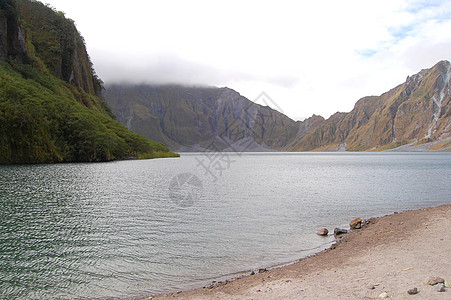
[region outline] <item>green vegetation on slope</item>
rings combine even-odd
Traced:
[[[8,26],[1,26],[2,36],[8,36],[0,45],[4,61],[0,61],[0,164],[67,162],[81,161],[85,162],[104,161],[134,157],[147,158],[179,156],[169,152],[167,147],[160,143],[154,142],[128,130],[113,119],[110,109],[99,95],[102,87],[100,79],[94,73],[82,39],[71,20],[66,19],[62,13],[58,13],[39,2],[6,0],[2,2],[0,8],[0,22]],[[15,33],[22,30],[24,35],[23,46]],[[18,53],[27,58],[20,60]],[[17,9],[21,7],[22,15]],[[40,25],[43,30],[37,30]]]
[[[86,92],[94,95],[101,96],[102,82],[95,73],[92,63],[89,56],[86,51],[85,43],[83,38],[76,28],[73,20],[66,18],[64,13],[52,9],[38,1],[34,1],[22,0],[20,5],[21,19],[21,23],[27,44],[27,49],[34,67],[43,70],[47,70],[56,77],[72,84]]]
[[[90,109],[76,101],[70,85],[59,80],[50,75],[41,74],[31,67],[22,65],[14,65],[20,72],[16,71],[13,66],[6,63],[0,63],[0,163],[31,163],[85,161],[106,161],[116,159],[123,159],[133,156],[160,157],[162,152],[167,154],[168,150],[165,145],[151,141],[139,135],[129,131],[106,114]]]

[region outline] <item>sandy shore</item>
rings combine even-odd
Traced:
[[[212,287],[158,296],[151,299],[325,299],[377,299],[384,291],[392,299],[451,299],[451,205],[435,207],[400,213],[373,219],[362,229],[353,231],[341,242],[327,250],[291,265],[244,277]],[[437,292],[437,286],[426,285],[424,281],[429,275],[444,278],[446,287],[444,292]],[[417,295],[410,295],[406,292],[415,287],[419,290]]]

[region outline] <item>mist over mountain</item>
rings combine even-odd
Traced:
[[[267,151],[280,150],[294,139],[298,130],[297,123],[279,112],[268,107],[256,104],[229,88],[201,87],[189,87],[173,85],[156,86],[144,85],[112,85],[107,87],[104,95],[116,116],[118,121],[125,125],[130,129],[147,137],[151,136],[156,140],[164,142],[172,149],[178,149],[182,151],[201,151],[207,149],[212,149],[220,151]]]
[[[451,136],[451,111],[449,87],[450,81],[450,62],[441,61],[431,68],[423,70],[407,79],[404,83],[379,96],[370,96],[359,99],[350,113],[336,113],[328,119],[315,115],[303,121],[295,121],[269,107],[252,102],[230,88],[200,87],[192,87],[173,85],[147,85],[115,84],[106,86],[104,97],[119,121],[129,129],[142,135],[168,145],[172,150],[189,151],[335,151],[343,150],[352,151],[386,150],[407,144],[418,144],[443,141],[443,145],[435,146],[435,150],[449,147],[447,141]]]

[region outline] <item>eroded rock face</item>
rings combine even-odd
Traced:
[[[92,63],[86,50],[84,40],[78,31],[73,21],[65,17],[64,13],[55,11],[51,8],[38,1],[21,1],[19,9],[23,19],[27,25],[25,32],[19,31],[19,43],[27,44],[34,48],[33,52],[53,75],[62,80],[70,83],[87,93],[101,97],[102,86],[102,82],[95,73]],[[24,43],[26,39],[29,43]]]
[[[449,61],[441,61],[431,68],[423,70],[412,76],[407,77],[406,82],[379,96],[364,97],[357,102],[351,112],[334,114],[328,120],[321,120],[307,133],[300,139],[294,142],[289,149],[294,151],[325,150],[332,149],[338,145],[345,144],[348,151],[358,151],[384,149],[392,148],[406,143],[441,140],[451,136],[451,103],[450,90],[451,66]]]
[[[191,87],[172,85],[159,86],[145,85],[124,85],[117,84],[107,86],[104,96],[119,121],[133,131],[167,144],[172,150],[189,151],[228,151],[235,152],[258,151],[271,151],[280,150],[294,140],[299,129],[297,123],[281,113],[270,108],[251,101],[232,89],[226,88],[202,87]]]
[[[0,15],[0,60],[5,60],[7,57],[8,52],[7,49],[8,45],[7,42],[7,21],[6,17],[1,17]]]
[[[19,8],[16,2],[12,0],[6,0],[0,2],[0,60],[5,60],[10,57],[21,63],[28,63],[29,59],[28,52],[26,47],[22,29],[19,23]]]

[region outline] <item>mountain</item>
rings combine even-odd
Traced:
[[[171,155],[165,145],[149,140],[130,131],[116,121],[110,109],[102,97],[103,83],[94,71],[82,37],[71,20],[66,18],[63,14],[37,1],[25,0],[0,0],[0,164],[19,163],[37,163],[87,161],[104,161],[134,157],[154,157]]]
[[[119,121],[133,131],[160,142],[166,143],[171,149],[183,151],[201,151],[206,150],[229,151],[335,151],[343,150],[354,151],[381,151],[408,144],[418,144],[443,141],[443,143],[436,145],[434,149],[451,147],[451,100],[449,91],[451,72],[451,64],[447,61],[441,61],[432,67],[407,78],[406,82],[379,96],[370,96],[359,99],[350,113],[335,113],[328,119],[315,115],[303,121],[294,121],[269,107],[254,103],[229,88],[199,87],[188,87],[172,85],[163,86],[114,84],[108,85],[104,93],[104,97]]]
[[[258,105],[242,96],[235,91],[228,88],[198,87],[188,87],[172,85],[160,86],[138,85],[111,85],[106,88],[104,96],[119,121],[133,131],[160,142],[166,143],[171,149],[185,151],[201,151],[205,149],[223,151],[267,151],[282,150],[284,146],[294,139],[298,131],[298,124],[286,116],[266,106]]]
[[[408,144],[419,144],[428,142],[445,140],[451,136],[451,99],[449,90],[451,74],[451,64],[447,61],[441,61],[431,68],[422,70],[417,74],[408,77],[404,83],[379,96],[364,97],[357,102],[353,110],[347,114],[339,113],[335,114],[314,129],[305,137],[297,141],[289,150],[294,151],[305,151],[321,149],[328,149],[342,145],[349,151],[385,150]]]

